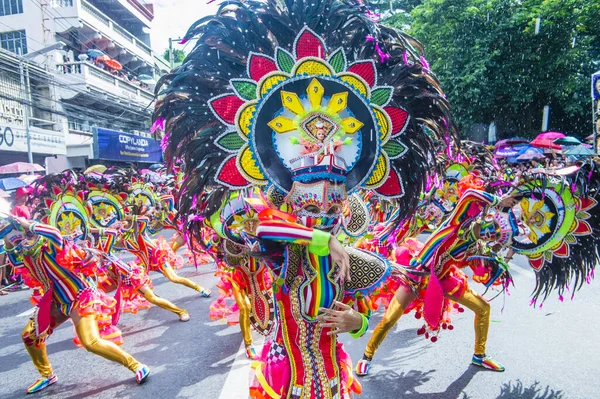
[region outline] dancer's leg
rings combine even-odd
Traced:
[[[179,316],[180,320],[185,321],[189,321],[189,315],[187,311],[178,307],[171,302],[156,295],[153,290],[148,287],[143,287],[139,289],[139,290],[147,301],[157,306],[167,310],[176,314]]]
[[[490,321],[490,305],[485,299],[475,292],[468,286],[461,297],[449,297],[454,301],[471,310],[475,313],[474,325],[475,335],[475,341],[474,354],[472,362],[476,365],[495,371],[504,371],[505,367],[486,354],[486,345],[488,336]]]
[[[253,350],[251,347],[253,342],[251,333],[250,322],[251,303],[247,293],[243,290],[238,287],[237,284],[233,284],[233,295],[239,309],[239,323],[245,345],[247,349],[247,354],[249,358],[254,356]],[[252,349],[249,351],[248,349]]]
[[[186,243],[184,237],[180,234],[178,233],[176,238],[177,239],[173,240],[171,247],[173,251],[175,253]]]
[[[367,375],[370,367],[370,363],[375,353],[387,335],[389,331],[398,321],[406,309],[415,298],[415,296],[412,292],[400,287],[389,305],[384,316],[376,327],[366,347],[363,358],[357,365],[356,370],[357,375]]]
[[[186,286],[199,292],[206,297],[210,296],[210,291],[205,289],[199,285],[188,279],[183,277],[178,276],[170,265],[165,264],[160,271],[166,278],[172,282]]]
[[[47,356],[45,340],[40,339],[36,334],[35,323],[33,319],[30,319],[27,324],[22,333],[22,339],[26,349],[35,367],[40,374],[40,378],[25,390],[28,393],[35,393],[58,381],[56,375],[54,375],[51,364]],[[51,315],[53,322],[51,327],[54,329],[68,319],[53,307],[51,311]]]
[[[141,365],[135,358],[118,347],[117,345],[110,341],[102,339],[100,336],[97,322],[94,316],[80,316],[76,307],[71,313],[71,317],[73,321],[77,335],[83,347],[90,352],[109,360],[119,363],[135,373]]]

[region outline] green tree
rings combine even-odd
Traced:
[[[183,62],[186,56],[185,52],[183,50],[179,49],[173,49],[174,62],[175,64],[179,64]],[[163,55],[164,59],[170,62],[169,49],[166,49]]]
[[[586,136],[591,131],[590,88],[589,76],[598,66],[593,60],[600,60],[600,25],[597,20],[600,10],[600,3],[586,0],[424,0],[413,8],[408,21],[394,21],[394,15],[385,22],[398,27],[410,25],[409,32],[425,45],[426,56],[447,94],[459,126],[465,133],[473,123],[497,123],[516,126],[515,133],[532,136],[539,132],[543,106],[547,104],[551,107],[550,128]],[[540,18],[540,30],[536,33],[536,18]]]

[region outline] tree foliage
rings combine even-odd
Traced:
[[[184,60],[186,55],[184,51],[180,49],[173,49],[174,63],[177,64],[182,63]],[[170,62],[170,58],[169,49],[166,49],[163,55],[164,59]]]
[[[540,132],[542,121],[542,109],[546,104],[551,106],[550,128],[582,136],[591,133],[590,75],[600,67],[600,24],[597,19],[600,14],[600,1],[582,0],[404,0],[395,2],[410,14],[399,12],[388,17],[384,22],[403,29],[409,24],[409,32],[424,44],[427,57],[447,94],[460,127],[465,133],[473,124],[497,122],[502,126],[514,126],[514,130],[505,133],[532,136]],[[540,19],[539,32],[536,34],[536,21]]]

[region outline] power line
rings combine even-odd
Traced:
[[[68,25],[62,21],[66,18],[59,13],[57,9],[50,7],[46,7],[40,2],[43,0],[30,0],[35,6],[39,8],[42,13],[48,13],[54,20],[56,24],[60,25],[67,31],[74,27],[73,25]],[[80,39],[74,36],[72,38],[73,40],[84,47],[90,47],[90,43],[96,50],[102,51],[92,39],[80,31],[76,31],[85,38],[86,42],[81,41]],[[124,69],[129,72],[135,75],[137,73],[132,70],[121,64]],[[50,10],[54,10],[55,14]]]
[[[56,80],[55,76],[53,76],[51,72],[47,72],[49,76],[44,76],[38,75],[38,77],[47,80],[43,82],[49,86],[53,86],[56,88],[64,88],[66,85],[59,84]],[[89,91],[78,89],[73,87],[69,87],[68,90],[72,91],[78,94],[91,95]],[[20,75],[16,71],[4,67],[0,64],[0,69],[13,74],[15,77]],[[136,110],[132,109],[131,110],[132,113],[136,113],[141,116],[146,116],[146,114]],[[143,106],[139,105],[139,109],[148,109],[152,103],[151,101],[147,106],[143,108]],[[78,84],[73,84],[71,85],[75,86]],[[77,65],[72,65],[73,68]],[[98,90],[102,90],[100,87]],[[51,101],[56,101],[55,99]]]
[[[150,118],[150,113],[146,114],[142,114],[134,110],[129,109],[121,113],[121,115],[110,114],[105,112],[103,113],[90,108],[55,99],[41,94],[32,92],[31,96],[38,100],[45,100],[62,106],[63,107],[76,109],[81,111],[89,116],[96,116],[98,119],[111,120],[115,119],[129,124],[144,124],[144,121],[132,121],[131,119],[122,116],[125,112],[129,112],[131,114],[136,114],[145,119]],[[4,95],[5,98],[18,102],[22,104],[26,104],[47,112],[54,113],[54,110],[30,102],[21,98]],[[15,89],[15,87],[11,87],[6,83],[0,81],[0,88],[9,89]],[[79,118],[77,115],[70,112],[68,116]],[[60,115],[64,115],[59,111],[55,112]]]

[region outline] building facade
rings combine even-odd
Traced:
[[[90,164],[103,161],[102,154],[93,150],[97,147],[97,130],[130,135],[152,140],[148,132],[154,99],[153,91],[156,78],[157,62],[152,50],[150,39],[151,24],[154,17],[153,5],[138,0],[0,0],[0,48],[18,55],[26,56],[59,42],[65,43],[63,49],[51,51],[32,57],[32,65],[42,65],[39,69],[47,71],[48,81],[47,89],[32,89],[30,116],[43,115],[39,118],[29,118],[32,132],[37,119],[56,121],[54,125],[46,124],[45,128],[62,129],[66,149],[52,158],[50,171],[58,171],[69,167],[84,168]],[[18,94],[25,92],[20,81],[12,77],[0,87],[0,94],[9,89]],[[138,162],[151,162],[142,153]],[[48,100],[43,108],[38,101]],[[46,90],[37,96],[33,91]],[[112,158],[105,161],[119,162]],[[25,97],[20,104],[24,107]]]

